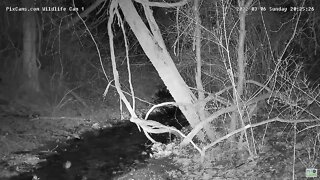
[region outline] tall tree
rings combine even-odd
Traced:
[[[23,51],[22,55],[23,65],[23,70],[22,79],[24,82],[25,88],[32,91],[39,92],[40,90],[38,76],[37,57],[36,48],[37,38],[36,33],[37,35],[36,18],[35,13],[31,11],[25,11],[22,16],[23,20]],[[34,0],[22,0],[22,5],[27,8],[30,8],[33,4]]]
[[[167,7],[165,6],[171,7],[180,6],[184,5],[187,1],[182,1],[178,3],[169,4],[165,3],[148,2],[144,2],[136,1],[141,3],[143,7],[150,29],[145,25],[132,2],[133,1],[125,1],[122,0],[118,1],[113,1],[114,11],[119,6],[123,14],[126,21],[137,38],[141,46],[148,57],[159,74],[164,83],[167,87],[174,99],[192,127],[194,127],[200,122],[200,118],[196,108],[194,104],[197,100],[196,96],[193,94],[181,76],[176,67],[164,43],[158,26],[153,16],[150,6]],[[205,134],[200,132],[198,135],[199,138],[203,140],[205,139]],[[206,135],[210,133],[209,125],[205,127]],[[114,13],[111,9],[110,14]],[[127,104],[124,99],[125,104],[128,106]],[[121,93],[120,91],[117,92]]]

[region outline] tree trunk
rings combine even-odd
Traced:
[[[199,4],[200,4],[199,0],[195,0],[193,9],[194,9],[195,22],[194,43],[194,47],[196,52],[196,56],[197,66],[195,76],[196,84],[198,92],[198,101],[201,103],[197,103],[197,111],[199,115],[201,121],[206,119],[209,115],[209,114],[205,109],[206,102],[203,100],[205,99],[204,88],[202,82],[202,68],[201,47],[201,41],[202,37],[201,30],[201,23],[200,14],[199,12],[200,8]],[[213,129],[209,130],[210,126],[210,124],[209,123],[206,127],[208,138],[212,141],[216,138],[215,133]]]
[[[40,90],[39,82],[38,77],[38,71],[36,57],[37,59],[36,52],[36,21],[35,17],[34,12],[23,12],[23,17],[22,15],[23,21],[23,54],[22,52],[23,68],[22,79],[24,82],[24,88],[28,88],[27,89],[32,91],[39,92]],[[22,3],[24,7],[31,7],[33,3],[33,0],[23,0]]]
[[[240,125],[240,127],[244,126],[244,124],[242,114],[242,109],[239,108],[239,104],[241,104],[243,93],[244,95],[245,76],[246,78],[245,69],[245,64],[246,59],[245,52],[245,48],[246,26],[246,15],[247,15],[245,10],[248,9],[251,4],[253,0],[248,0],[245,4],[245,0],[241,0],[237,2],[240,2],[239,6],[242,10],[239,11],[239,19],[240,27],[239,32],[238,47],[237,51],[238,57],[237,61],[238,63],[237,71],[238,79],[236,87],[234,87],[233,95],[234,97],[234,102],[238,107],[238,111],[234,111],[231,116],[231,120],[230,129],[231,132],[236,130]],[[229,140],[234,141],[235,141],[235,137],[234,136]],[[233,75],[230,77],[234,77]],[[233,82],[235,82],[234,79]]]
[[[131,0],[120,0],[119,4],[127,22],[131,28],[140,43],[141,46],[148,57],[159,74],[159,75],[170,92],[176,102],[183,105],[179,107],[189,122],[192,127],[195,127],[200,121],[199,117],[193,104],[196,100],[195,96],[188,87],[178,71],[162,40],[161,35],[157,26],[155,22],[150,24],[150,20],[154,20],[152,15],[146,14],[147,18],[152,18],[148,19],[150,27],[152,34],[143,22],[137,12]],[[205,134],[201,133],[197,136],[202,140],[204,140],[204,135]],[[145,12],[147,11],[151,12],[150,8],[145,6]]]

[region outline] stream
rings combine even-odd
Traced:
[[[55,153],[47,157],[42,157],[46,159],[46,161],[41,163],[39,168],[34,170],[34,172],[22,174],[17,177],[10,178],[13,180],[31,180],[36,174],[36,177],[42,180],[68,180],[111,179],[115,176],[125,172],[134,167],[143,165],[146,158],[148,158],[150,151],[148,147],[148,141],[144,134],[139,132],[136,125],[132,123],[126,122],[114,126],[114,127],[102,130],[99,132],[89,132],[82,135],[80,139],[69,140],[66,144],[55,149]]]
[[[93,180],[107,180],[128,172],[133,169],[138,169],[146,165],[146,160],[150,158],[151,148],[151,142],[145,137],[144,133],[139,131],[136,125],[128,121],[114,125],[113,127],[104,129],[99,131],[89,132],[82,134],[80,139],[73,139],[69,140],[63,144],[56,146],[50,155],[46,154],[41,154],[41,151],[32,152],[42,159],[46,159],[46,161],[40,163],[41,166],[31,172],[25,173],[15,177],[10,178],[10,180]],[[169,125],[181,126],[181,123],[176,118],[172,118],[176,113],[176,111],[167,111],[166,114],[160,115],[154,115],[150,118],[166,120],[161,122]],[[170,136],[167,133],[162,135],[153,135],[152,137],[161,142],[168,142]]]

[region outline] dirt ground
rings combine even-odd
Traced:
[[[119,106],[119,100],[115,94],[114,89],[109,90],[106,99],[102,96],[104,89],[98,88],[81,91],[86,93],[78,93],[79,91],[69,90],[66,85],[62,88],[57,87],[58,82],[52,85],[45,74],[41,74],[40,80],[42,91],[39,95],[26,92],[20,85],[14,84],[12,80],[3,75],[0,84],[0,179],[7,178],[32,170],[32,168],[37,168],[37,164],[42,161],[31,151],[36,150],[48,154],[53,153],[59,144],[66,142],[67,140],[79,138],[84,132],[93,132],[110,127],[121,121]],[[150,102],[158,87],[158,78],[156,74],[145,76],[140,72],[149,72],[148,66],[144,66],[142,71],[139,67],[132,72],[135,76],[134,83],[136,87],[136,96],[143,97]],[[138,108],[142,109],[146,107],[145,103],[138,102]]]
[[[92,112],[85,114],[78,114],[78,116],[74,110],[74,106],[67,106],[53,115],[41,115],[37,113],[44,113],[42,112],[33,112],[26,107],[8,102],[3,103],[4,99],[0,107],[0,154],[1,162],[8,162],[0,164],[0,175],[6,177],[17,174],[18,173],[28,171],[25,169],[18,169],[20,165],[25,164],[36,165],[39,159],[32,155],[22,156],[16,155],[20,152],[26,152],[38,149],[43,149],[43,151],[52,152],[57,145],[73,138],[79,138],[82,133],[89,131],[96,131],[102,128],[111,127],[113,123],[116,123],[116,119],[118,119],[119,115],[116,110],[105,109],[105,111],[92,109]],[[15,170],[11,171],[14,166]]]
[[[102,129],[111,127],[120,121],[120,112],[114,107],[91,107],[92,111],[85,112],[82,109],[82,114],[76,114],[75,107],[71,104],[66,106],[58,111],[53,115],[38,115],[46,111],[38,112],[34,112],[26,107],[2,100],[0,107],[0,157],[0,179],[6,179],[30,171],[34,168],[38,168],[38,164],[43,160],[38,155],[33,153],[34,149],[47,155],[54,154],[55,150],[58,146],[71,139],[76,139],[86,132],[94,132]],[[173,170],[172,160],[160,160],[150,159],[146,165],[141,168],[137,167],[133,170],[116,178],[117,179],[128,179],[132,178],[145,179],[168,179],[166,171]]]
[[[22,91],[18,97],[8,93],[12,91],[3,81],[0,85],[0,179],[8,178],[32,170],[43,160],[31,152],[36,149],[46,154],[53,153],[58,144],[65,142],[70,139],[77,139],[84,133],[89,131],[94,132],[103,128],[111,127],[120,120],[119,104],[118,99],[111,95],[108,99],[103,99],[101,94],[84,99],[90,96],[82,96],[76,93],[71,93],[61,96],[58,102],[53,104],[48,99],[48,94],[43,96],[35,95],[24,96]],[[192,148],[173,150],[177,147],[178,142],[173,146],[164,146],[160,153],[169,151],[170,156],[166,156],[162,159],[151,158],[146,165],[140,168],[135,168],[116,178],[120,180],[125,179],[228,179],[292,179],[293,168],[297,179],[307,179],[305,174],[307,168],[320,169],[319,152],[319,131],[313,129],[299,133],[294,142],[293,127],[282,123],[275,123],[269,126],[267,130],[263,127],[255,128],[255,140],[257,155],[253,157],[248,155],[247,150],[237,151],[223,144],[211,149],[208,153],[208,161],[204,164],[199,163],[199,153]],[[145,91],[141,89],[140,96],[150,96],[154,93],[156,84]],[[135,84],[144,84],[147,80],[142,78],[141,82]],[[105,90],[99,88],[99,93]]]

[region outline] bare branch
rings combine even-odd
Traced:
[[[188,0],[183,0],[179,2],[174,3],[158,2],[150,2],[147,0],[135,0],[135,1],[144,5],[151,6],[159,7],[170,8],[183,6],[188,3]]]

